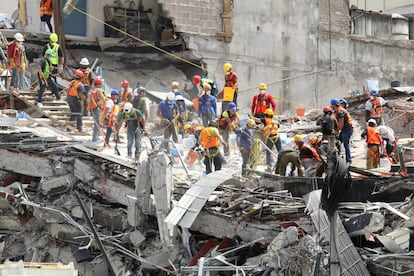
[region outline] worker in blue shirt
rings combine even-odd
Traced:
[[[252,129],[254,129],[256,125],[254,120],[252,119],[248,119],[245,127],[240,129],[240,128],[235,130],[235,132],[239,139],[238,140],[238,144],[239,148],[242,158],[242,175],[243,177],[247,176],[246,168],[251,154],[252,148],[252,138],[254,134],[253,133]]]
[[[177,131],[176,133],[175,123],[180,115],[179,108],[175,100],[175,94],[172,92],[168,92],[166,99],[160,102],[158,106],[157,112],[157,116],[161,119],[161,125],[164,129],[164,139],[168,139],[172,136],[173,141],[176,143],[178,142]],[[161,145],[162,148],[168,149],[168,144],[165,140]]]

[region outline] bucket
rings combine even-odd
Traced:
[[[401,85],[400,81],[392,81],[391,83],[391,87],[400,87]]]
[[[304,116],[305,114],[305,109],[303,108],[300,108],[296,109],[296,115],[299,116]]]
[[[198,154],[197,153],[193,151],[189,151],[187,155],[184,160],[184,161],[187,165],[191,167],[195,162],[198,158]]]

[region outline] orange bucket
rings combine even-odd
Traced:
[[[300,108],[296,109],[296,115],[299,116],[304,116],[305,114],[305,109],[303,108]]]
[[[197,153],[193,151],[189,151],[187,155],[184,160],[184,161],[187,165],[191,167],[195,162],[198,158],[198,154]]]

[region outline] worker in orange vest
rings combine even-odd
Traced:
[[[76,126],[78,131],[82,133],[82,101],[86,100],[85,90],[84,86],[81,81],[84,75],[80,69],[75,72],[74,78],[69,85],[67,93],[67,101],[69,105],[71,111],[71,115],[69,121],[76,121]]]
[[[238,127],[239,123],[239,115],[237,112],[237,107],[235,103],[231,102],[228,105],[228,109],[223,111],[219,119],[219,123],[218,123],[220,131],[223,136],[224,141],[226,142],[224,146],[224,155],[226,156],[230,155],[230,148],[228,144],[229,142],[230,132],[231,132]]]
[[[86,109],[90,112],[92,117],[94,121],[93,133],[92,134],[92,142],[94,142],[98,141],[99,134],[100,130],[100,124],[101,110],[105,101],[105,99],[102,88],[103,80],[100,78],[95,78],[93,84],[94,82],[94,85],[91,90],[87,97],[87,107]]]
[[[305,176],[308,176],[312,177],[316,176],[316,170],[320,165],[321,159],[315,148],[306,143],[305,143],[303,135],[297,134],[294,137],[294,141],[299,151],[299,157],[303,166],[305,170]]]
[[[395,108],[396,107],[391,106],[384,98],[380,97],[379,98],[379,94],[377,90],[371,90],[370,93],[370,98],[366,101],[365,108],[365,115],[367,123],[369,119],[374,119],[376,122],[378,126],[382,124],[382,120],[383,106],[385,106],[393,110],[394,112]]]
[[[266,151],[266,163],[267,167],[266,171],[271,173],[272,169],[272,164],[271,166],[272,160],[271,153],[268,149],[273,150],[274,146],[276,148],[278,152],[281,150],[281,142],[279,138],[278,132],[279,124],[276,120],[272,120],[271,123],[267,124],[264,128],[263,130],[265,137],[265,143],[268,148]]]
[[[92,72],[89,67],[89,60],[85,57],[81,59],[80,63],[79,61],[80,68],[79,68],[83,73],[84,75],[82,79],[82,82],[85,88],[86,97],[88,98],[89,92],[93,83],[94,77]],[[88,104],[87,101],[84,101],[83,104],[83,116],[88,116],[88,112],[87,107]]]
[[[353,133],[353,129],[352,118],[348,111],[341,105],[339,99],[333,98],[331,101],[331,106],[333,110],[333,113],[337,123],[337,128],[334,133],[337,135],[338,139],[343,145],[345,150],[345,154],[346,160],[348,167],[352,162],[352,158],[350,148],[350,140]]]
[[[44,32],[45,31],[44,24],[41,23],[44,22],[46,23],[49,29],[50,33],[53,33],[53,29],[51,23],[51,19],[53,15],[52,0],[40,0],[40,15],[41,27],[41,31]]]
[[[214,163],[214,170],[216,171],[221,170],[223,158],[220,152],[220,142],[226,145],[226,143],[219,134],[219,130],[217,129],[218,125],[216,121],[210,121],[208,127],[203,129],[200,134],[199,140],[199,144],[203,147],[204,151],[204,163],[206,167],[206,174],[212,173],[212,166]]]
[[[383,142],[380,134],[376,131],[377,124],[376,120],[372,118],[368,120],[367,125],[367,129],[365,130],[361,133],[361,137],[366,139],[367,149],[366,169],[378,168],[379,167],[380,155],[381,151],[384,152],[383,149]]]
[[[104,144],[107,147],[111,147],[109,146],[109,142],[114,126],[115,128],[116,122],[116,114],[117,110],[116,105],[118,101],[120,94],[118,90],[112,90],[111,93],[111,97],[105,101],[105,103],[102,112],[100,121],[106,129]]]

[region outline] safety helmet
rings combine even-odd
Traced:
[[[267,89],[267,85],[264,83],[260,83],[259,86],[259,90],[263,90]]]
[[[168,101],[174,101],[175,99],[175,94],[172,92],[168,92],[167,95],[167,97],[166,97]]]
[[[82,78],[84,77],[84,73],[80,70],[76,70],[75,74],[75,78],[79,78],[77,79]]]
[[[120,95],[119,91],[114,89],[114,90],[111,91],[111,96],[114,95]]]
[[[250,127],[254,127],[256,124],[254,120],[250,118],[247,120],[247,126]]]
[[[236,110],[236,104],[232,102],[231,102],[229,103],[228,104],[228,109],[232,110]]]
[[[369,119],[368,122],[368,124],[373,123],[371,124],[377,125],[377,121],[376,123],[375,119]]]
[[[191,127],[191,125],[189,124],[185,124],[183,127],[184,132],[188,132]]]
[[[129,82],[126,80],[124,80],[120,83],[120,87],[124,87],[124,88],[129,86]]]
[[[340,99],[340,104],[344,104],[343,105],[346,109],[348,107],[348,103],[347,100],[343,99]]]
[[[370,94],[371,96],[378,95],[378,91],[374,89],[373,88],[370,92]]]
[[[21,42],[25,41],[24,40],[24,36],[20,33],[16,33],[14,36],[15,40]]]
[[[127,104],[126,102],[123,109],[125,113],[130,113],[132,111],[133,107],[133,106],[132,104],[128,102]]]
[[[89,65],[90,64],[88,59],[85,57],[83,58],[82,58],[79,64],[82,65]]]
[[[182,95],[179,95],[175,96],[175,101],[184,101],[184,97]]]
[[[267,108],[264,112],[265,115],[274,116],[274,114],[273,110],[268,108],[268,110]]]
[[[45,55],[49,55],[53,56],[54,55],[54,51],[52,49],[48,49],[45,51]]]
[[[58,40],[58,37],[56,33],[51,33],[49,37],[50,41],[55,42],[59,41]]]
[[[332,112],[332,108],[330,106],[326,106],[324,107],[323,108],[323,112],[326,113]]]
[[[339,99],[337,98],[332,98],[331,101],[331,105],[339,105],[340,103]]]
[[[203,85],[203,89],[206,90],[211,90],[212,89],[210,84],[208,83],[204,83]]]
[[[200,84],[201,80],[201,76],[199,75],[194,75],[192,79],[193,83],[193,84],[197,85]]]
[[[179,82],[175,81],[174,80],[171,84],[171,89],[178,89],[179,87]]]
[[[139,88],[138,86],[138,91],[139,93],[143,92],[147,92],[146,91],[145,87],[141,86]]]
[[[299,134],[297,134],[295,135],[293,140],[295,141],[293,142],[303,142],[303,136]]]
[[[213,120],[211,120],[208,124],[209,126],[218,127],[218,125],[217,121]]]
[[[103,80],[100,78],[98,77],[94,79],[94,84],[97,85],[102,85],[103,84]]]
[[[225,63],[223,67],[225,73],[226,72],[227,72],[231,70],[232,69],[232,65],[229,63]]]
[[[309,141],[311,143],[309,144],[316,145],[322,140],[320,138],[316,136],[312,136]]]

